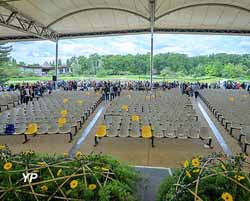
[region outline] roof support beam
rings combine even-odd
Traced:
[[[56,49],[55,62],[56,66],[55,67],[55,74],[56,78],[55,83],[55,89],[57,89],[58,74],[58,41],[56,41]]]
[[[154,60],[154,31],[155,15],[155,0],[149,0],[150,10],[150,27],[151,39],[151,43],[150,60],[150,84],[151,84],[150,86],[152,90],[153,84],[153,76]]]
[[[38,38],[54,41],[58,40],[58,34],[54,31],[46,27],[27,16],[19,12],[19,11],[12,7],[8,4],[4,2],[0,2],[0,6],[1,6],[10,11],[10,14],[8,15],[0,13],[0,26],[2,26],[21,32],[32,36],[36,36]]]
[[[156,17],[155,20],[156,21],[162,18],[163,17],[164,17],[171,14],[172,13],[189,8],[199,7],[206,6],[220,6],[233,8],[244,11],[250,13],[250,10],[245,7],[244,7],[237,5],[226,3],[197,3],[193,4],[189,4],[179,7],[171,9],[167,11],[161,15]]]
[[[235,30],[229,29],[231,30],[221,29],[195,29],[189,28],[191,29],[171,28],[160,28],[154,27],[154,33],[161,34],[190,34],[211,35],[228,35],[237,36],[241,35],[242,36],[250,36],[250,30]],[[98,37],[111,36],[115,36],[127,34],[131,35],[138,34],[147,34],[151,33],[149,28],[144,28],[146,29],[123,30],[118,31],[116,30],[112,31],[94,32],[86,32],[62,34],[60,34],[58,39],[83,38]],[[0,42],[5,42],[26,41],[38,41],[43,39],[31,35],[23,36],[25,35],[21,36],[0,36]]]

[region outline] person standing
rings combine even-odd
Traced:
[[[109,93],[110,91],[110,100],[111,102],[114,98],[114,88],[113,84],[110,84]]]
[[[25,92],[25,102],[27,105],[30,99],[30,95],[31,97],[30,92],[30,90],[28,86],[26,86],[24,90]]]

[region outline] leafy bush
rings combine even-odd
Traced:
[[[228,158],[222,155],[214,154],[206,158],[197,157],[190,160],[186,160],[183,165],[184,167],[175,173],[174,176],[167,177],[161,185],[158,194],[157,200],[160,201],[226,201],[250,201],[250,174],[249,163],[246,163],[243,155],[238,155],[234,157]]]
[[[101,155],[96,155],[92,154],[87,156],[77,152],[74,158],[70,158],[65,155],[63,156],[56,156],[38,155],[32,151],[28,151],[15,155],[12,154],[9,149],[4,146],[0,146],[0,200],[10,201],[17,200],[33,201],[34,200],[82,200],[89,201],[104,200],[127,201],[132,201],[136,200],[134,187],[137,179],[137,175],[133,169],[127,166],[123,165],[119,162],[109,157]],[[38,178],[30,183],[31,182],[24,182],[23,173],[38,173]]]

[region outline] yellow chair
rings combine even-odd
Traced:
[[[58,120],[58,125],[60,128],[64,126],[63,125],[67,122],[67,119],[64,117],[60,117]]]
[[[25,133],[27,135],[34,135],[38,130],[38,125],[35,123],[30,123],[30,125],[29,123]]]
[[[152,134],[151,126],[149,125],[143,125],[141,128],[141,134],[142,138],[148,138],[146,139],[151,138],[151,144],[153,148],[154,146],[154,136]]]
[[[148,125],[143,125],[141,129],[142,133],[142,137],[145,138],[151,138],[152,136],[151,127]]]
[[[62,110],[61,113],[62,117],[63,117],[67,116],[68,112],[67,110]]]
[[[66,98],[64,98],[63,101],[64,104],[68,103],[68,99]]]
[[[106,133],[106,125],[99,125],[97,129],[96,136],[100,138],[105,137]]]
[[[122,105],[122,107],[121,107],[124,111],[128,111],[128,105]]]
[[[83,103],[83,100],[77,100],[77,104],[80,105],[84,104]]]
[[[102,125],[104,124],[100,125],[99,125],[96,132],[95,139],[95,147],[98,143],[98,138],[102,138],[106,136],[106,128],[107,130],[106,125]]]
[[[229,97],[229,101],[231,102],[235,102],[235,98],[233,97]]]
[[[131,121],[139,121],[140,119],[141,118],[137,115],[132,115],[131,119],[133,120]]]

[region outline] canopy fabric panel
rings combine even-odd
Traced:
[[[111,34],[145,33],[150,32],[150,21],[153,13],[154,17],[154,28],[155,32],[172,33],[202,33],[243,34],[250,35],[250,0],[125,0],[30,0],[6,0],[0,3],[0,40],[7,40],[14,39],[18,40],[27,39],[48,39],[55,40],[59,38],[76,37]]]

